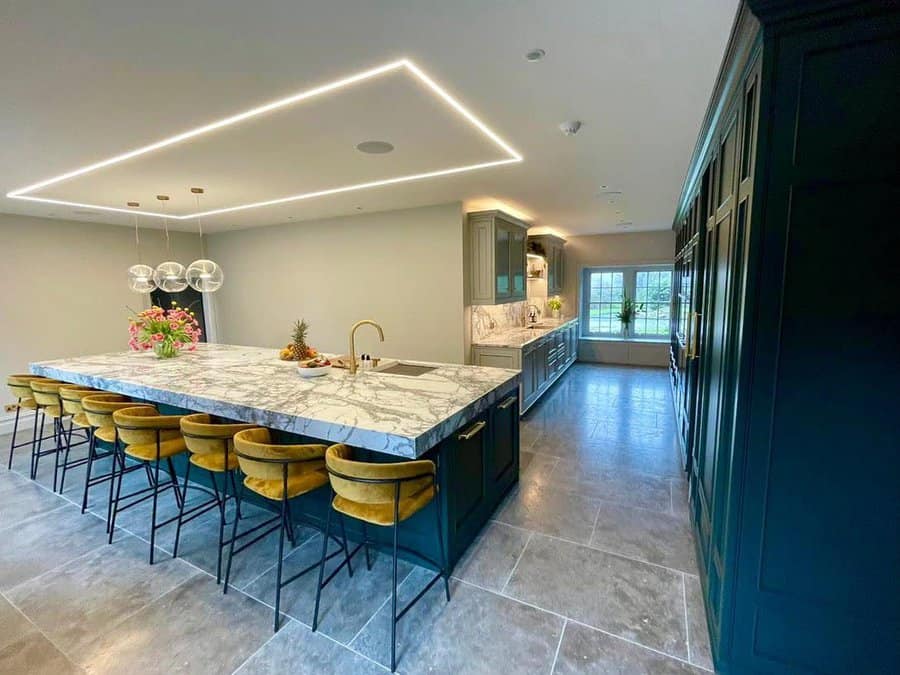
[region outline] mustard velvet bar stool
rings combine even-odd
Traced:
[[[120,447],[118,435],[113,419],[113,413],[118,410],[142,405],[154,409],[150,404],[141,404],[131,401],[127,396],[113,393],[96,393],[83,397],[80,401],[85,420],[89,426],[90,439],[81,512],[84,513],[88,507],[90,490],[95,486],[108,482],[107,509],[106,527],[108,532],[111,519],[112,500],[115,485],[116,465],[126,474],[143,468],[147,473],[148,485],[152,485],[152,476],[148,466],[142,464],[126,465],[124,454]],[[96,472],[97,461],[110,457],[111,461],[109,471]],[[98,441],[112,445],[114,449],[107,451],[98,445]]]
[[[64,434],[62,422],[64,415],[59,394],[59,389],[70,384],[62,381],[46,378],[30,380],[30,384],[35,402],[40,413],[40,430],[35,425],[30,478],[35,481],[41,457],[52,455],[56,456],[62,449],[63,438]],[[44,438],[43,434],[45,422],[47,417],[51,418],[53,425],[52,436]],[[43,445],[42,440],[53,438],[54,446],[49,450],[42,450]],[[53,483],[53,491],[57,491],[58,473],[58,460],[55,464]]]
[[[442,530],[440,501],[437,497],[436,464],[430,460],[420,460],[386,463],[376,463],[353,460],[353,449],[343,444],[330,446],[326,453],[326,468],[334,494],[326,523],[326,536],[329,530],[332,511],[355,519],[363,523],[363,541],[354,551],[354,555],[361,545],[366,547],[367,568],[371,569],[366,525],[393,528],[392,589],[391,672],[396,671],[396,627],[398,622],[435,583],[443,577],[447,601],[450,601],[449,574]],[[399,525],[433,502],[435,502],[436,530],[442,561],[437,562],[418,552],[399,545]],[[397,608],[397,572],[398,550],[404,550],[434,566],[439,571],[419,593],[398,613]],[[324,579],[324,552],[323,548],[312,629],[317,630],[321,591],[332,578]]]
[[[154,564],[156,530],[178,520],[178,514],[162,522],[157,523],[158,497],[168,486],[160,483],[160,463],[165,460],[177,506],[181,509],[184,497],[180,491],[172,460],[177,455],[188,451],[180,429],[182,415],[162,415],[152,406],[136,406],[116,410],[112,414],[119,440],[124,446],[123,453],[127,456],[153,468],[153,484],[146,488],[141,488],[123,496],[121,490],[124,471],[116,471],[116,485],[109,528],[109,544],[113,539],[117,514],[147,500],[152,500],[149,563]]]
[[[291,500],[326,486],[328,482],[324,458],[327,446],[316,444],[299,444],[295,445],[273,444],[269,430],[264,428],[254,428],[237,433],[234,437],[234,446],[243,480],[237,496],[237,511],[229,544],[229,557],[225,573],[224,592],[227,593],[233,556],[276,530],[280,530],[278,549],[276,595],[274,611],[274,631],[278,632],[280,615],[281,589],[303,575],[319,567],[319,562],[313,563],[284,581],[282,577],[285,534],[293,542],[293,523],[289,504]],[[240,517],[240,503],[245,489],[279,505],[279,513],[272,518],[240,534],[237,533]],[[341,539],[333,538],[340,548],[327,554],[328,534],[323,532],[323,561],[343,553],[344,559],[332,573],[336,574],[346,564],[349,576],[353,573],[343,527]],[[262,529],[261,533],[235,550],[235,542]],[[321,531],[321,527],[305,519],[303,523]]]
[[[86,456],[70,461],[70,454],[72,449],[85,444],[90,444],[90,427],[81,404],[82,398],[94,394],[103,393],[93,388],[77,385],[66,385],[59,388],[60,403],[62,407],[63,419],[68,417],[69,423],[68,430],[63,425],[63,432],[65,440],[65,453],[57,453],[55,472],[60,472],[59,494],[63,492],[68,469],[87,464],[91,450]],[[72,442],[76,434],[82,439],[77,442]]]
[[[205,413],[195,413],[181,418],[181,432],[190,455],[182,488],[182,495],[187,494],[192,467],[203,469],[208,473],[213,489],[213,498],[186,511],[184,499],[180,510],[172,556],[177,558],[182,525],[215,507],[219,508],[219,536],[217,556],[217,585],[221,580],[223,550],[228,543],[224,539],[227,499],[236,499],[237,489],[235,473],[238,468],[238,459],[234,449],[234,434],[257,427],[251,424],[222,422]],[[221,491],[218,486],[218,476],[222,477]],[[233,493],[228,494],[229,482]]]
[[[34,411],[33,426],[36,430],[39,411],[31,387],[31,380],[44,379],[43,376],[27,374],[12,374],[7,376],[7,385],[12,397],[16,399],[14,423],[10,445],[7,469],[11,470],[15,450],[22,447],[34,445],[34,440],[18,443],[16,442],[20,417],[23,410]]]

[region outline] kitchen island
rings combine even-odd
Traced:
[[[159,360],[151,353],[125,352],[33,363],[30,372],[158,404],[164,413],[204,412],[226,419],[258,424],[278,431],[285,442],[345,443],[359,449],[363,459],[376,462],[428,457],[438,464],[439,495],[446,548],[452,565],[461,555],[519,477],[518,376],[517,370],[449,364],[422,364],[434,368],[414,376],[364,370],[354,374],[334,368],[322,377],[305,379],[296,374],[296,363],[280,361],[277,350],[238,346],[205,344],[174,359]],[[433,504],[403,524],[401,537],[430,553],[436,553]],[[328,491],[301,497],[293,507],[315,521],[324,521]]]

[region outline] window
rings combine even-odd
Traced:
[[[631,337],[639,339],[667,338],[670,330],[670,315],[672,284],[672,269],[668,266],[647,266],[643,267],[609,268],[585,268],[582,289],[583,314],[587,319],[583,323],[583,335],[590,337]],[[633,320],[626,335],[622,324],[617,315],[621,312],[623,299],[626,295],[642,307]]]

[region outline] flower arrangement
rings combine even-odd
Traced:
[[[562,307],[562,299],[558,296],[554,296],[548,299],[547,304],[548,308],[555,314],[553,315],[558,315]]]
[[[147,351],[152,349],[158,358],[171,358],[179,355],[181,349],[186,347],[190,351],[194,351],[201,335],[199,324],[193,312],[180,307],[173,300],[171,308],[165,310],[158,306],[154,306],[129,318],[129,347],[135,351]]]
[[[630,298],[624,293],[621,309],[616,315],[622,324],[625,333],[627,334],[630,325],[636,316],[643,311],[644,303],[636,303],[634,299]]]

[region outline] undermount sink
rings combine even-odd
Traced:
[[[393,362],[383,366],[377,367],[373,372],[386,374],[416,377],[438,369],[436,366],[429,366],[399,362]]]

